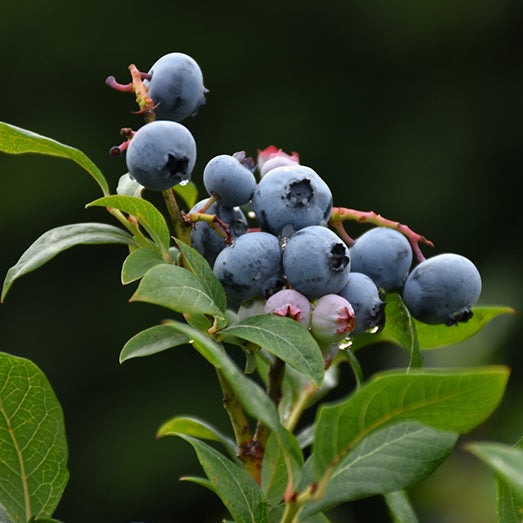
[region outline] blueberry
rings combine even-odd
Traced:
[[[203,174],[203,183],[209,195],[216,195],[223,206],[232,207],[243,205],[251,200],[256,184],[256,180],[253,173],[246,167],[242,163],[236,156],[232,155],[223,154],[214,157],[206,164]]]
[[[412,270],[408,277],[403,290],[403,299],[412,316],[424,323],[454,325],[460,322],[466,322],[472,315],[471,307],[477,302],[480,295],[482,285],[480,273],[476,267],[470,260],[463,256],[451,253],[446,253],[431,257],[420,263]]]
[[[267,300],[264,307],[264,313],[269,314],[274,314],[292,318],[308,328],[310,322],[311,308],[309,300],[302,294],[292,289],[283,289],[270,296]]]
[[[353,308],[355,313],[355,327],[352,333],[354,336],[376,328],[381,328],[385,322],[384,310],[385,304],[380,295],[379,290],[371,278],[364,274],[355,272],[351,269],[347,284],[337,293],[341,296],[349,301]]]
[[[291,235],[285,246],[283,256],[283,268],[284,274],[290,286],[310,298],[316,298],[328,293],[336,293],[341,290],[348,281],[351,265],[348,246],[331,230],[326,227],[314,225],[303,228]]]
[[[277,235],[289,236],[293,232],[310,225],[325,225],[329,219],[332,208],[332,194],[328,186],[313,169],[298,164],[293,165],[276,167],[267,172],[259,182],[254,192],[252,202],[254,211],[262,230]]]
[[[214,273],[221,282],[226,292],[229,307],[238,308],[241,303],[257,296],[266,298],[281,288],[283,280],[281,265],[281,248],[278,238],[268,233],[262,232],[250,232],[240,236],[218,254],[213,267]]]
[[[183,53],[175,52],[164,55],[155,62],[148,72],[152,78],[144,82],[147,86],[149,95],[157,105],[155,111],[157,119],[180,121],[191,115],[195,115],[201,105],[205,104],[205,94],[209,91],[204,87],[202,72],[196,61],[191,57]]]
[[[212,267],[218,254],[225,246],[225,238],[220,235],[212,226],[203,221],[193,223],[190,235],[192,245],[208,262]],[[213,202],[205,212],[207,214],[214,214],[229,227],[230,234],[233,239],[247,232],[247,220],[241,209],[237,207],[232,208],[222,206],[217,202]],[[195,204],[189,213],[198,212],[207,203],[208,199],[204,199]]]
[[[130,177],[148,189],[161,191],[170,188],[179,183],[189,181],[196,161],[196,146],[194,138],[187,128],[177,122],[157,120],[142,126],[133,136],[126,151],[126,162]]]
[[[409,272],[413,258],[412,249],[407,238],[397,230],[385,227],[374,227],[357,238],[351,249],[352,271],[368,275],[375,283],[379,287],[386,291],[400,290],[403,286]]]
[[[353,331],[355,324],[355,316],[354,311],[350,303],[344,298],[336,294],[328,294],[319,298],[315,304],[311,314],[311,333],[318,342],[323,345],[330,345],[340,341],[346,337]]]

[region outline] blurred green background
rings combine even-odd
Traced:
[[[120,142],[119,128],[140,126],[133,97],[107,89],[103,80],[111,74],[126,82],[130,62],[145,70],[161,55],[175,50],[189,53],[200,63],[210,94],[198,116],[185,121],[197,139],[199,156],[193,179],[200,185],[203,165],[214,155],[244,150],[250,155],[270,144],[300,153],[303,163],[316,169],[332,188],[337,205],[377,212],[405,223],[437,245],[425,255],[447,251],[465,254],[477,264],[485,280],[481,303],[512,305],[517,314],[499,318],[469,342],[427,355],[427,364],[454,366],[506,363],[513,369],[507,396],[497,413],[483,427],[461,439],[491,439],[512,444],[523,434],[523,359],[520,346],[523,291],[520,178],[523,136],[523,4],[518,0],[334,1],[312,2],[267,1],[263,2],[70,2],[54,0],[2,0],[0,7],[0,52],[2,68],[0,119],[83,149],[106,175],[113,189],[126,168],[123,159],[110,159],[107,149]],[[227,431],[228,425],[212,370],[188,347],[118,365],[121,346],[138,331],[159,322],[167,313],[150,305],[127,302],[134,288],[121,286],[118,273],[126,250],[121,246],[76,247],[16,283],[0,310],[0,350],[31,358],[45,371],[63,405],[70,447],[70,481],[55,517],[68,523],[148,521],[152,523],[217,522],[223,515],[214,496],[200,487],[177,481],[181,474],[201,474],[191,449],[183,441],[154,439],[157,426],[174,414],[198,414]],[[80,168],[62,159],[1,156],[0,161],[1,190],[0,229],[0,272],[2,276],[28,246],[47,229],[68,223],[95,221],[114,223],[105,211],[83,206],[101,195],[96,185]],[[491,523],[494,519],[495,491],[489,471],[459,448],[434,476],[411,491],[422,523]],[[380,498],[374,498],[342,507],[332,513],[333,521],[362,523],[387,520]],[[405,362],[402,355],[388,346],[361,352],[365,373]],[[357,237],[358,225],[348,228]]]

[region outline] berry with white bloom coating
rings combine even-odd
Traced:
[[[366,332],[372,329],[379,329],[384,325],[385,319],[385,303],[380,296],[379,290],[371,278],[364,274],[351,271],[347,284],[337,293],[351,303],[355,313],[355,327],[352,333],[353,336]]]
[[[157,119],[180,121],[191,115],[195,115],[201,105],[205,104],[205,94],[209,91],[204,87],[202,73],[198,63],[191,57],[181,52],[174,52],[165,55],[158,59],[149,70],[150,80],[143,81],[148,88],[148,94],[155,103],[155,113]]]
[[[223,206],[228,207],[234,207],[243,205],[251,200],[256,184],[256,180],[253,173],[244,165],[238,157],[234,155],[223,154],[214,157],[206,164],[203,174],[203,183],[209,195],[215,195]]]
[[[160,191],[168,189],[182,182],[189,182],[196,160],[196,143],[190,131],[183,125],[173,121],[157,120],[146,124],[139,128],[130,141],[126,151],[126,162],[130,177],[141,185],[149,189]]]
[[[289,236],[293,232],[310,225],[326,225],[332,209],[332,194],[329,187],[314,170],[309,167],[296,164],[292,166],[284,166],[276,167],[267,172],[259,182],[253,194],[252,203],[255,214],[262,230],[277,235]]]
[[[318,226],[309,226],[301,229],[290,237],[285,246],[283,256],[283,270],[288,282],[291,287],[310,298],[317,298],[325,294],[336,293],[342,289],[348,280],[351,268],[349,250],[345,243],[331,230],[326,227]]]
[[[386,227],[376,227],[367,231],[357,238],[351,248],[352,270],[368,275],[375,283],[379,287],[386,291],[400,290],[403,286],[407,277],[412,263],[413,255],[411,246],[407,238],[397,230]]]
[[[264,232],[249,232],[240,236],[218,254],[213,267],[214,273],[225,288],[229,307],[238,308],[245,301],[258,296],[266,298],[281,288],[283,283],[283,277],[281,267],[281,249],[279,241],[276,237]]]
[[[460,322],[466,322],[473,316],[471,309],[480,296],[482,285],[480,273],[474,264],[466,257],[451,253],[444,253],[427,259],[416,266],[408,277],[403,290],[403,299],[412,316],[424,323],[454,325]]]
[[[355,316],[354,311],[350,303],[344,298],[336,294],[327,294],[318,299],[313,308],[311,315],[311,332],[314,338],[322,345],[329,345],[340,341],[350,335],[355,326]]]
[[[274,314],[292,318],[308,328],[310,322],[311,308],[309,300],[302,294],[292,289],[283,289],[270,296],[267,300],[264,307],[264,313],[269,314]]]

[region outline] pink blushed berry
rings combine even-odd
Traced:
[[[258,156],[257,163],[260,175],[261,178],[270,170],[276,167],[282,166],[295,165],[299,164],[299,154],[293,151],[290,155],[286,153],[281,149],[276,148],[276,146],[272,145],[258,151]]]
[[[264,307],[264,312],[267,314],[273,314],[291,318],[308,328],[310,322],[311,312],[311,308],[310,303],[306,297],[297,291],[290,289],[282,289],[271,296],[267,300]]]
[[[335,294],[327,294],[318,299],[311,313],[311,333],[318,342],[322,344],[330,344],[338,342],[347,337],[355,329],[355,313],[350,303],[344,298]]]

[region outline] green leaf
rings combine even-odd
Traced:
[[[457,434],[434,429],[416,422],[404,421],[388,425],[374,431],[361,441],[350,453],[346,454],[334,470],[324,495],[320,501],[308,505],[303,511],[307,514],[328,509],[349,501],[400,490],[412,486],[430,475],[452,451],[458,438]]]
[[[521,441],[514,447],[498,443],[471,443],[465,447],[490,467],[495,473],[497,497],[497,519],[498,523],[521,523],[523,519],[523,451]]]
[[[198,190],[196,186],[192,181],[184,185],[178,184],[173,187],[174,192],[183,198],[187,205],[190,210],[193,207],[197,201],[198,195]]]
[[[104,195],[108,195],[110,192],[106,179],[98,168],[82,151],[54,140],[27,130],[2,122],[0,122],[0,151],[5,153],[14,154],[20,154],[33,153],[65,158],[72,160],[89,173],[98,184],[102,190]]]
[[[187,324],[172,320],[167,320],[164,325],[169,325],[174,329],[187,335],[191,340],[194,346],[207,361],[220,371],[248,414],[254,418],[261,421],[274,432],[278,435],[280,443],[286,451],[287,457],[295,465],[299,467],[304,459],[296,449],[300,447],[293,441],[294,437],[282,426],[276,406],[259,385],[244,374],[227,354],[223,347],[203,332]]]
[[[523,497],[523,449],[513,447],[503,444],[486,442],[484,443],[474,443],[468,444],[466,448],[491,468],[512,488],[517,495]]]
[[[473,369],[451,370],[427,370],[415,369],[407,373],[395,371],[380,373],[347,398],[335,404],[321,406],[318,411],[313,449],[315,471],[320,476],[373,431],[388,423],[403,421],[415,421],[439,430],[462,433],[470,431],[486,419],[495,409],[502,399],[509,373],[506,367],[492,366]]]
[[[275,433],[271,433],[267,442],[263,458],[261,474],[261,488],[269,504],[275,506],[282,501],[289,479],[285,453],[289,449],[284,449],[278,440]],[[296,439],[292,438],[290,441],[295,447],[293,454],[301,456],[301,450]],[[299,463],[299,467],[304,464],[302,458]]]
[[[305,375],[317,386],[321,385],[324,375],[324,362],[321,350],[309,331],[296,321],[289,318],[275,315],[250,316],[241,322],[231,325],[220,332],[231,335],[241,339],[249,341],[261,347],[284,361],[292,367]]]
[[[214,488],[212,484],[208,479],[196,476],[181,476],[179,481],[184,481],[199,485],[209,490],[214,493],[216,493]]]
[[[500,523],[521,523],[523,520],[523,496],[520,495],[511,488],[507,482],[502,479],[499,475],[496,475],[496,500],[497,522]]]
[[[299,519],[300,523],[330,523],[330,521],[325,515],[321,513],[317,513],[317,514],[301,517]]]
[[[236,458],[236,445],[233,441],[211,425],[202,420],[192,417],[177,416],[163,423],[157,431],[157,437],[174,436],[179,436],[183,435],[218,442],[222,444],[233,458]]]
[[[435,349],[459,343],[466,340],[474,335],[496,317],[507,314],[513,314],[515,310],[509,307],[496,306],[494,307],[479,306],[473,308],[473,317],[466,322],[449,327],[445,325],[428,325],[415,320],[414,321],[420,347],[423,349]]]
[[[46,263],[63,251],[77,245],[98,244],[121,244],[134,245],[135,243],[131,235],[119,228],[110,225],[99,223],[81,223],[57,227],[47,231],[34,242],[22,255],[16,264],[9,269],[3,284],[1,299],[3,301],[13,282],[20,277],[38,268]]]
[[[222,311],[226,311],[226,296],[223,287],[206,260],[197,250],[191,247],[180,240],[176,238],[176,243],[183,257],[183,265],[188,269],[196,276],[207,293]]]
[[[267,505],[258,486],[249,474],[244,470],[242,466],[232,462],[213,448],[203,442],[189,436],[180,435],[193,446],[202,467],[214,490],[232,516],[236,523],[268,523]]]
[[[519,495],[511,486],[498,475],[496,475],[496,500],[497,522],[500,523],[521,523],[523,520],[523,496]]]
[[[33,516],[40,518],[47,518],[51,517],[59,502],[69,476],[67,468],[67,446],[62,409],[44,374],[31,361],[0,352],[0,501],[14,523],[25,523]]]
[[[418,519],[405,491],[401,490],[387,493],[384,496],[388,509],[392,519],[393,523],[418,523]]]
[[[386,299],[385,313],[386,321],[382,330],[376,333],[363,334],[354,338],[352,348],[353,352],[365,346],[380,342],[386,342],[394,344],[406,349],[411,357],[411,366],[418,366],[421,361],[419,350],[437,349],[462,342],[474,335],[492,320],[501,315],[514,313],[513,308],[500,306],[490,307],[480,306],[472,308],[473,316],[467,322],[458,324],[450,327],[443,324],[439,325],[431,325],[420,322],[411,316],[399,295],[394,293],[388,293]]]
[[[142,278],[145,273],[152,267],[166,262],[165,261],[158,250],[151,246],[152,247],[142,247],[135,250],[128,255],[124,261],[121,273],[121,282],[125,285]]]
[[[184,313],[183,316],[187,323],[201,331],[208,331],[212,326],[214,324],[210,321],[209,317],[202,314],[190,314]]]
[[[0,523],[13,523],[13,521],[9,516],[6,511],[4,507],[0,504]]]
[[[188,270],[182,267],[168,264],[162,264],[153,267],[144,275],[130,301],[139,301],[153,304],[168,308],[177,312],[191,314],[208,314],[218,317],[222,317],[223,313],[215,303],[197,278]]]
[[[163,351],[168,349],[189,343],[189,338],[185,335],[174,331],[169,326],[159,325],[147,329],[140,332],[134,336],[125,344],[120,353],[119,361],[122,363],[132,358],[149,356]]]
[[[150,202],[141,198],[137,197],[121,195],[113,195],[100,198],[86,205],[86,207],[97,206],[117,209],[135,217],[138,221],[146,230],[162,253],[167,253],[170,243],[170,233],[165,219],[161,212]]]

